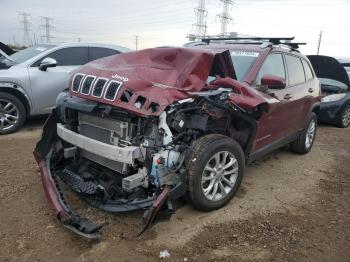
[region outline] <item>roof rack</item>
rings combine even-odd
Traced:
[[[243,40],[250,40],[247,42],[235,42],[235,44],[261,44],[278,45],[280,44],[288,46],[293,49],[298,49],[300,45],[306,45],[306,43],[304,42],[290,42],[288,41],[294,40],[295,37],[235,37],[221,38],[215,37],[217,38],[202,38],[201,41],[209,45],[210,41],[221,41],[238,40],[242,41]],[[257,41],[262,41],[260,42],[255,42]],[[283,41],[285,42],[280,42]],[[266,47],[268,46],[263,46]]]
[[[223,38],[217,37],[215,38],[202,38],[202,42],[204,42],[208,44],[211,43],[209,42],[214,40],[218,41],[235,40],[247,40],[260,41],[264,40],[276,45],[276,44],[280,44],[282,43],[281,40],[288,41],[294,40],[295,37],[233,37]]]

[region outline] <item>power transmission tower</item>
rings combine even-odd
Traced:
[[[138,46],[139,36],[137,35],[135,35],[135,44],[136,52],[138,50]]]
[[[191,41],[195,41],[196,39],[200,39],[204,37],[205,37],[207,29],[206,18],[206,17],[208,13],[205,7],[206,3],[206,0],[199,0],[198,5],[195,9],[194,7],[196,18],[196,23],[193,24],[194,30],[194,34],[188,34],[187,37]]]
[[[231,7],[234,3],[233,0],[221,0],[219,1],[223,3],[223,12],[217,15],[219,18],[221,25],[221,34],[219,34],[223,37],[227,36],[227,26],[233,19],[231,15],[229,13],[230,5]]]
[[[322,36],[322,31],[321,29],[319,36],[317,48],[317,55],[319,55],[320,48],[321,44]]]
[[[22,25],[23,35],[23,40],[22,45],[25,46],[27,45],[28,46],[32,44],[31,41],[31,39],[29,35],[30,27],[29,17],[31,17],[31,14],[24,12],[18,12],[19,16],[21,17],[20,24]]]
[[[45,29],[45,34],[41,36],[41,37],[46,39],[46,43],[51,43],[51,38],[55,38],[55,37],[51,35],[51,29],[52,31],[55,27],[50,23],[53,21],[53,18],[44,16],[40,17],[42,18],[43,23],[40,27]]]

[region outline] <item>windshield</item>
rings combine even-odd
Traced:
[[[45,51],[54,47],[53,45],[39,45],[41,46],[36,46],[30,47],[26,49],[20,51],[11,55],[10,57],[16,61],[16,63],[22,63],[31,58]]]
[[[0,54],[0,69],[7,69],[9,68],[14,64],[13,61],[9,60],[6,56],[1,53]]]
[[[244,51],[234,50],[236,51],[231,51],[231,54],[232,60],[237,77],[238,82],[239,81],[243,81],[246,75],[251,67],[255,62],[259,54],[259,52],[248,51]]]

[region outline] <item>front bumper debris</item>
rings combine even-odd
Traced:
[[[46,198],[52,207],[56,217],[65,227],[78,234],[87,238],[94,239],[99,238],[103,225],[95,224],[88,219],[80,216],[71,208],[65,198],[63,193],[60,188],[60,181],[64,182],[74,191],[80,194],[89,195],[93,195],[97,189],[93,185],[84,183],[77,178],[73,173],[65,172],[60,173],[60,175],[56,174],[52,160],[52,155],[62,149],[62,142],[60,137],[57,133],[57,128],[59,121],[56,110],[53,110],[52,114],[48,118],[43,128],[42,136],[33,153],[36,161],[39,167]],[[148,198],[135,200],[128,202],[122,199],[118,200],[102,202],[98,201],[92,197],[82,198],[92,206],[96,207],[108,212],[122,213],[140,209],[146,209],[144,220],[145,225],[140,235],[159,220],[169,220],[173,211],[171,201],[174,201],[186,193],[186,182],[184,174],[180,182],[175,186],[165,185],[161,193]],[[130,161],[135,155],[135,151],[130,156]]]

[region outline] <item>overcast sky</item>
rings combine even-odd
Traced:
[[[31,14],[30,35],[33,39],[34,35],[39,39],[44,32],[40,27],[42,21],[40,16],[48,16],[53,18],[52,25],[56,27],[51,34],[56,37],[51,41],[60,42],[75,41],[94,42],[112,43],[135,49],[135,35],[139,35],[139,48],[144,48],[165,45],[181,45],[187,41],[186,35],[193,31],[192,25],[195,21],[194,9],[198,4],[198,0],[102,0],[98,1],[88,0],[0,0],[0,41],[7,43],[15,41],[19,43],[23,42],[23,34],[21,30],[20,18],[17,12],[26,12]],[[234,20],[228,27],[228,31],[235,31],[241,34],[256,36],[296,36],[296,40],[309,43],[301,50],[307,54],[314,54],[317,50],[318,35],[323,29],[323,35],[320,54],[350,57],[350,0],[235,0],[235,4],[230,8],[230,13]],[[217,15],[222,12],[222,5],[219,0],[206,0],[208,34],[220,34],[220,24]]]

